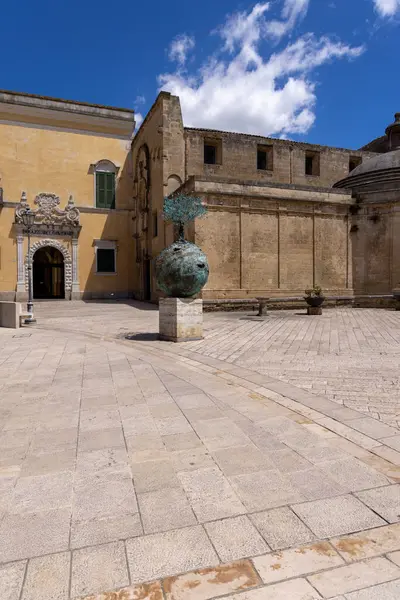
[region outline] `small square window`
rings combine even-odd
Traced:
[[[312,152],[310,151],[305,153],[305,174],[309,176],[320,176],[320,156],[318,152]]]
[[[273,146],[258,146],[257,151],[257,170],[273,170]]]
[[[362,163],[362,158],[357,156],[350,156],[349,159],[349,172],[353,171],[354,169]]]
[[[204,163],[212,165],[218,164],[222,164],[222,140],[204,140]]]
[[[116,273],[115,262],[115,249],[105,248],[97,248],[96,253],[96,263],[97,261],[96,270],[99,273]]]
[[[153,231],[153,236],[154,238],[158,237],[158,214],[156,210],[153,214],[153,221],[152,225]]]

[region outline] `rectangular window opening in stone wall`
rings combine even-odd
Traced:
[[[215,164],[222,165],[222,140],[212,140],[204,139],[204,164]]]
[[[362,157],[354,156],[350,156],[349,159],[349,172],[353,171],[354,169],[362,163]]]
[[[307,151],[305,154],[305,174],[309,176],[320,176],[320,154],[317,152]]]
[[[102,274],[116,274],[116,242],[112,241],[102,240],[95,240],[95,255],[96,273],[101,275]]]
[[[154,238],[158,237],[158,214],[156,210],[154,213],[153,211],[153,221],[152,226],[153,236]]]
[[[273,146],[257,146],[257,170],[266,170],[273,171]]]

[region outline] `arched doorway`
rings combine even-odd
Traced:
[[[65,298],[64,271],[64,258],[62,253],[57,248],[50,246],[44,246],[35,252],[33,258],[33,293],[34,299],[58,299]]]

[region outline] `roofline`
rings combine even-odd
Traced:
[[[84,106],[122,112],[134,114],[135,111],[132,109],[92,103],[67,99],[63,99],[54,97],[32,94],[24,92],[19,92],[7,90],[0,89],[0,95],[7,94],[15,97],[19,97],[35,99],[61,103],[75,105]]]
[[[300,146],[307,146],[315,148],[319,148],[324,149],[329,148],[333,150],[343,151],[351,153],[363,153],[364,151],[360,149],[356,149],[344,148],[332,146],[296,141],[288,139],[282,139],[259,135],[255,134],[251,134],[240,132],[236,132],[220,130],[209,129],[190,127],[184,127],[184,131],[194,131],[203,132],[240,136],[245,136],[253,138],[268,140],[279,143]],[[376,153],[368,151],[369,154],[376,154]]]

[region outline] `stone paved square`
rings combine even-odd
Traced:
[[[14,600],[22,590],[22,600],[59,596],[63,600],[100,594],[200,569],[223,568],[237,582],[242,578],[234,560],[248,561],[246,568],[251,570],[255,556],[268,575],[262,587],[242,592],[236,600],[294,599],[315,592],[306,579],[321,571],[321,592],[338,580],[337,590],[348,577],[339,564],[365,563],[362,580],[391,599],[397,588],[389,579],[396,577],[400,539],[398,528],[400,467],[397,448],[399,418],[397,313],[383,310],[330,309],[314,322],[314,334],[305,319],[293,311],[280,311],[261,321],[246,321],[241,313],[204,313],[205,340],[174,345],[152,339],[126,339],[127,333],[145,334],[157,331],[157,312],[131,303],[53,303],[37,303],[38,326],[15,336],[13,330],[0,329],[0,590],[3,598]],[[375,343],[364,346],[360,337],[351,348],[340,344],[349,331],[368,327]],[[212,571],[202,584],[208,600],[219,596]],[[345,592],[345,600],[369,599],[368,588]],[[275,569],[279,556],[283,552],[284,567]],[[332,343],[319,343],[333,332]],[[236,590],[237,583],[228,583],[226,589]],[[295,340],[304,334],[303,345]],[[383,563],[368,563],[378,557]],[[388,566],[377,571],[375,564]]]

